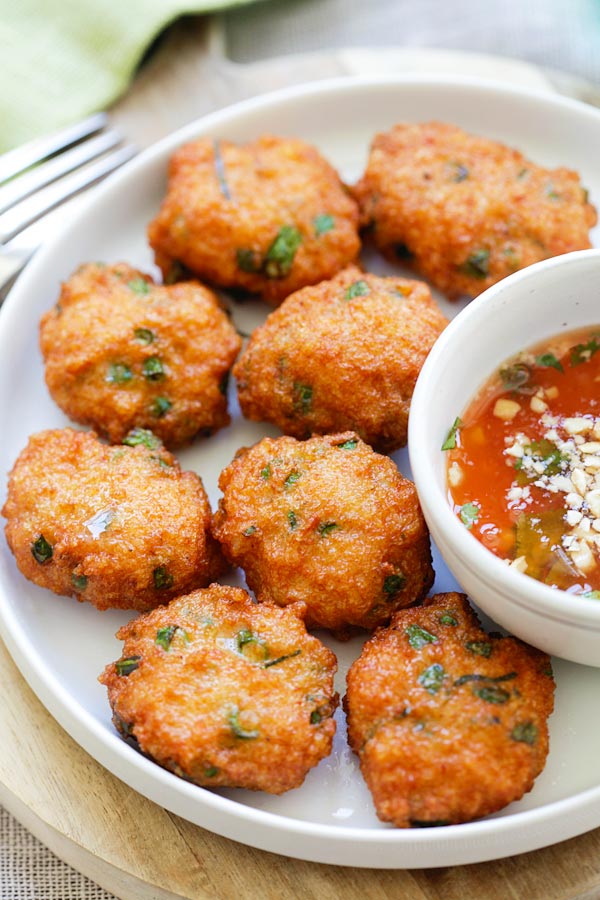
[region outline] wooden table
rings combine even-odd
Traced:
[[[327,866],[290,859],[240,845],[199,828],[153,804],[116,779],[76,745],[43,708],[20,675],[4,647],[0,643],[0,683],[4,686],[0,711],[0,802],[59,856],[124,900],[163,900],[183,897],[192,900],[270,900],[301,897],[305,900],[393,900],[505,900],[511,898],[534,900],[589,900],[600,897],[600,830],[540,851],[492,863],[431,870],[385,871]],[[114,118],[141,147],[215,107],[283,85],[339,75],[400,71],[426,71],[476,74],[551,89],[549,78],[526,64],[440,51],[339,51],[330,54],[293,57],[242,67],[224,60],[218,30],[187,23],[173,29],[125,99],[114,108]],[[565,78],[558,86],[578,89],[585,96],[586,87]]]

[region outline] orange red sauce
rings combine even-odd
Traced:
[[[449,500],[457,516],[485,547],[518,569],[554,587],[600,599],[600,326],[558,336],[507,361],[487,382],[453,426],[442,448],[446,451]]]

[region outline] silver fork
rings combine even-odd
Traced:
[[[132,145],[123,143],[123,138],[115,129],[107,127],[108,119],[105,113],[98,113],[58,132],[35,140],[0,156],[0,305],[5,298],[16,278],[39,246],[59,215],[58,207],[98,182],[135,155],[136,151]]]

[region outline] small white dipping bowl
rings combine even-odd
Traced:
[[[415,483],[430,531],[450,569],[473,601],[502,627],[529,643],[549,653],[582,664],[600,667],[600,601],[574,595],[548,586],[512,568],[484,547],[455,516],[449,504],[446,476],[446,454],[440,449],[455,418],[461,416],[480,388],[505,360],[545,339],[567,331],[600,324],[600,250],[585,250],[553,258],[519,271],[484,292],[453,320],[434,346],[420,374],[411,404],[409,427],[409,453]]]

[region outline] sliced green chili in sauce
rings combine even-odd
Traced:
[[[125,384],[132,380],[133,376],[133,373],[130,367],[124,363],[111,363],[109,365],[105,380],[111,384]]]
[[[420,626],[416,624],[410,624],[405,630],[410,646],[414,649],[420,650],[425,646],[432,643],[438,643],[438,639],[437,636],[424,629]]]
[[[521,362],[517,362],[509,366],[500,369],[499,373],[503,386],[506,391],[517,391],[522,387],[529,382],[532,374],[531,368],[525,363]]]
[[[135,655],[115,662],[115,668],[119,676],[127,676],[137,669],[141,660],[141,656]]]
[[[296,227],[291,225],[283,225],[267,250],[263,264],[263,270],[266,277],[274,279],[282,278],[288,275],[292,267],[296,253],[302,242],[302,235]]]
[[[34,558],[39,564],[43,564],[51,560],[53,553],[53,547],[41,533],[40,535],[31,545],[31,551]]]

